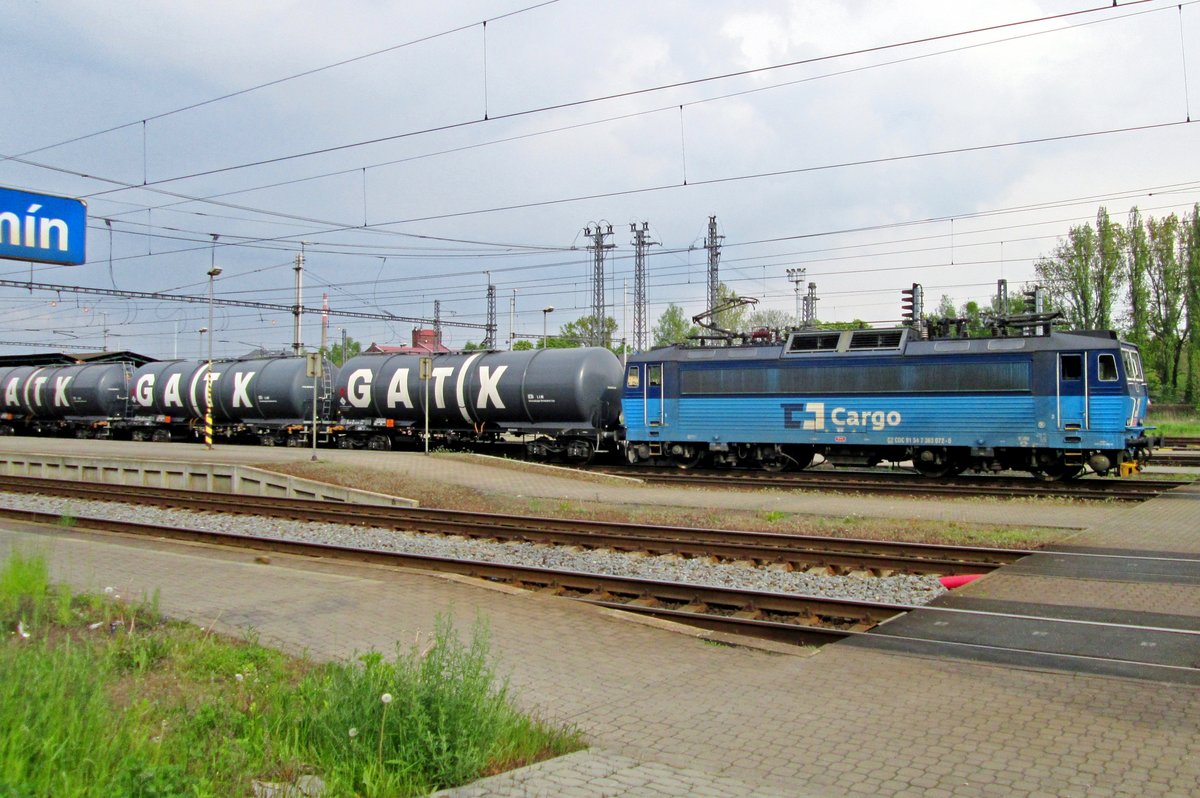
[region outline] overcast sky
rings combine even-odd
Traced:
[[[1069,227],[1092,219],[1102,203],[1122,224],[1133,204],[1154,217],[1185,210],[1200,199],[1200,124],[1200,61],[1200,4],[1093,0],[759,2],[383,2],[45,2],[8,3],[0,31],[0,186],[86,198],[90,217],[86,265],[69,268],[0,260],[0,278],[43,283],[206,296],[209,265],[221,266],[215,297],[291,306],[294,294],[293,257],[305,249],[304,305],[373,313],[431,319],[438,299],[449,345],[482,340],[485,318],[488,275],[497,292],[498,343],[541,333],[546,306],[550,330],[591,313],[593,268],[584,226],[613,225],[606,270],[608,311],[632,338],[633,264],[630,223],[648,223],[653,242],[647,258],[650,325],[672,301],[690,316],[706,308],[707,220],[715,215],[722,240],[720,279],[761,307],[795,312],[795,292],[786,270],[800,268],[817,287],[819,319],[892,324],[900,318],[900,290],[919,281],[931,307],[943,296],[986,303],[1003,277],[1015,293]],[[28,290],[0,287],[2,354],[103,345],[162,357],[202,355],[208,305]],[[291,313],[217,306],[214,342],[217,356],[291,345]],[[414,323],[330,316],[329,331],[369,343],[407,343]],[[304,317],[303,344],[320,343],[320,318]]]

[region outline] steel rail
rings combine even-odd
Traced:
[[[646,615],[655,615],[706,628],[792,643],[825,643],[868,628],[910,610],[913,606],[698,585],[394,552],[148,524],[75,516],[70,532],[100,531],[141,538],[187,542],[322,559],[455,574],[505,583]],[[0,508],[0,516],[62,529],[60,514]]]
[[[434,509],[364,505],[283,497],[260,497],[152,487],[111,485],[42,478],[0,476],[0,490],[163,506],[202,511],[261,515],[294,520],[371,526],[474,538],[573,546],[763,563],[785,563],[796,569],[830,569],[837,573],[859,571],[874,574],[982,574],[1031,554],[1029,550],[929,544],[746,531],[562,519]]]
[[[830,489],[851,492],[958,497],[996,496],[1010,498],[1054,497],[1093,500],[1143,501],[1187,483],[1182,481],[1138,479],[1122,481],[1102,479],[1072,480],[1061,482],[1046,482],[1020,477],[1005,478],[991,477],[933,478],[913,474],[850,472],[806,471],[775,474],[749,471],[673,470],[669,467],[634,469],[605,465],[589,471],[620,476],[635,476],[648,483],[700,486],[818,490]]]

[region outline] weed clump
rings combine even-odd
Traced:
[[[134,796],[154,798],[248,795],[256,782],[293,785],[316,779],[324,797],[421,795],[582,747],[577,732],[553,728],[517,713],[489,659],[487,627],[477,622],[469,642],[460,641],[449,618],[440,619],[431,637],[387,657],[371,651],[350,663],[323,663],[291,658],[249,639],[231,640],[190,624],[163,622],[153,601],[130,602],[111,588],[98,595],[77,595],[50,583],[45,558],[15,553],[0,568],[0,674],[0,796]]]

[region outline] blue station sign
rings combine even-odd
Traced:
[[[87,212],[86,203],[81,200],[4,188],[0,188],[0,259],[11,259],[70,265],[78,265],[85,262]]]

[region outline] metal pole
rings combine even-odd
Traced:
[[[218,267],[213,266],[207,273],[209,278],[209,320],[207,333],[208,337],[208,354],[206,380],[206,401],[204,427],[205,443],[208,450],[213,449],[212,387],[213,379],[213,303],[214,279],[223,271]]]
[[[315,463],[318,459],[317,454],[317,412],[318,392],[317,387],[319,382],[323,375],[323,351],[318,351],[315,372],[313,379],[312,423],[312,452],[311,461]]]
[[[542,347],[544,351],[547,347],[547,324],[548,314],[554,311],[554,306],[548,306],[542,309],[543,315],[543,336]]]

